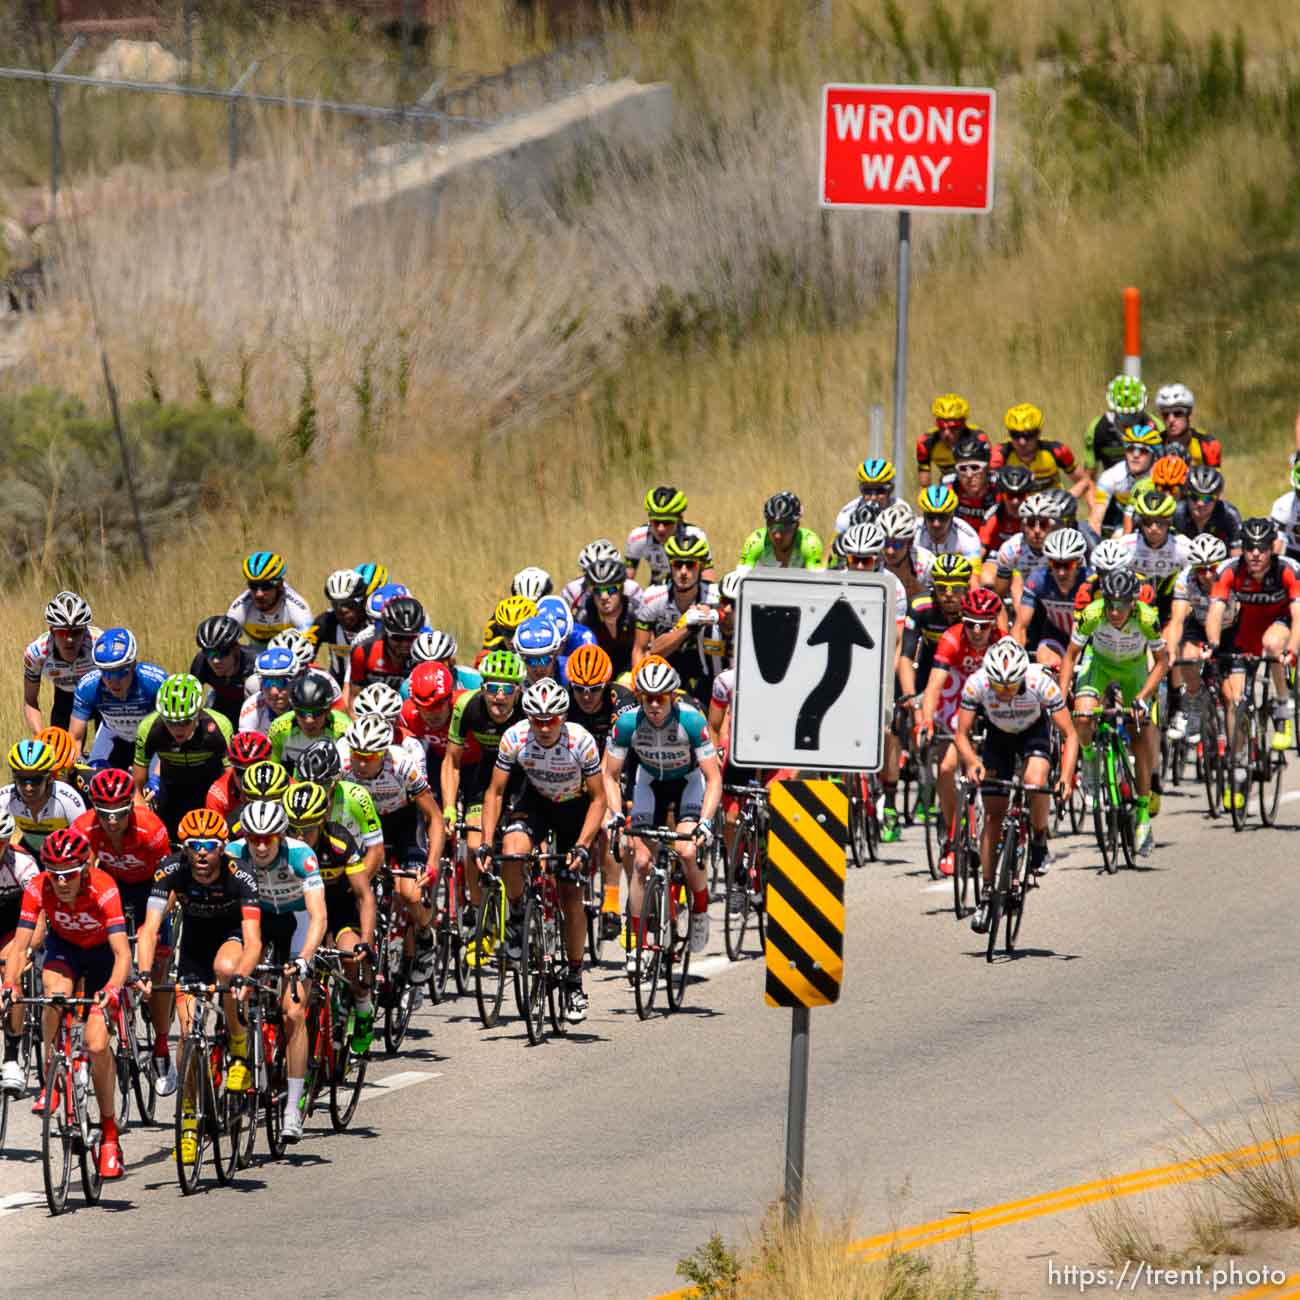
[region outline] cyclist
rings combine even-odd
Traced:
[[[941,481],[944,476],[952,472],[955,461],[955,448],[963,439],[973,436],[987,443],[987,437],[976,425],[969,423],[970,406],[966,399],[954,392],[935,397],[931,409],[935,425],[917,441],[916,454],[919,488],[924,488]]]
[[[336,741],[341,738],[350,721],[347,714],[332,706],[335,696],[334,684],[326,675],[316,670],[310,670],[293,681],[289,689],[290,708],[273,721],[267,734],[274,759],[284,765],[292,775],[295,771],[298,757],[310,744],[323,738]]]
[[[1153,425],[1158,433],[1163,434],[1163,424],[1146,412],[1147,388],[1137,377],[1120,374],[1109,382],[1106,393],[1107,411],[1091,423],[1084,435],[1084,465],[1090,471],[1106,469],[1124,459],[1124,448],[1121,438],[1123,428],[1138,424]]]
[[[746,539],[738,563],[741,567],[788,567],[821,569],[825,567],[823,542],[814,531],[801,526],[802,504],[794,492],[782,491],[771,496],[764,504],[765,527],[756,530]]]
[[[452,673],[442,663],[430,662],[418,665],[409,678],[410,695],[402,704],[397,723],[408,745],[414,744],[423,756],[426,772],[440,775],[447,748],[454,701],[465,692],[457,689]]]
[[[1054,671],[1059,670],[1065,650],[1074,627],[1077,595],[1085,580],[1084,567],[1088,552],[1085,540],[1077,529],[1066,527],[1050,532],[1042,545],[1047,563],[1024,582],[1012,635],[1033,657],[1035,662]]]
[[[66,826],[52,832],[41,848],[42,871],[27,884],[9,957],[15,971],[25,962],[40,917],[46,922],[43,979],[44,994],[71,996],[79,982],[85,995],[98,1003],[86,1020],[85,1039],[102,1127],[97,1163],[104,1180],[122,1178],[124,1171],[114,1100],[115,1067],[111,1050],[112,1020],[131,969],[131,957],[118,888],[110,876],[92,865],[91,845],[80,832]],[[45,1058],[48,1062],[61,1013],[55,1007],[45,1007],[42,1024]],[[2,1013],[16,990],[8,965],[0,1003]],[[43,1089],[32,1110],[43,1114],[47,1100]]]
[[[582,589],[573,606],[575,619],[593,631],[596,645],[600,646],[610,659],[616,677],[631,670],[641,600],[627,595],[622,562],[611,557],[599,557],[586,568]]]
[[[510,594],[524,596],[537,602],[554,591],[554,583],[550,574],[538,566],[528,566],[516,573],[511,583]]]
[[[1007,410],[1004,420],[1009,438],[994,450],[1001,466],[1022,466],[1030,471],[1037,490],[1042,491],[1061,487],[1063,477],[1072,482],[1071,493],[1077,497],[1086,495],[1093,485],[1087,470],[1077,463],[1071,450],[1063,443],[1042,438],[1043,414],[1039,408],[1028,402],[1014,405]]]
[[[936,556],[917,542],[918,524],[911,507],[906,502],[898,501],[881,512],[876,522],[884,536],[883,569],[893,575],[899,584],[896,590],[896,620],[901,627],[906,615],[908,604],[912,598],[926,589]]]
[[[1090,571],[1076,593],[1075,602],[1076,614],[1082,612],[1100,594],[1098,584],[1107,572],[1120,569],[1136,572],[1134,551],[1120,538],[1109,538],[1097,544],[1089,558]],[[1155,587],[1139,574],[1140,585],[1137,600],[1154,606],[1156,600]]]
[[[626,570],[620,550],[608,539],[600,538],[589,543],[581,549],[578,556],[579,576],[566,583],[560,595],[575,609],[582,595],[592,581],[591,567],[596,561],[614,559],[624,566],[623,591],[626,598],[633,603],[640,601],[642,589],[637,582],[626,577]]]
[[[998,469],[996,481],[996,511],[980,530],[980,540],[988,555],[994,555],[1001,546],[1021,531],[1021,521],[1020,510],[1031,491],[1033,484],[1032,474],[1021,466],[1011,466]]]
[[[311,610],[302,596],[286,582],[286,567],[284,557],[277,552],[257,551],[246,556],[241,568],[247,588],[233,599],[226,613],[241,626],[251,643],[257,647],[265,647],[274,634],[287,628],[306,630],[312,623]]]
[[[305,780],[292,786],[283,799],[290,831],[315,853],[325,896],[328,944],[346,954],[342,960],[355,1005],[354,1027],[349,1046],[355,1055],[364,1055],[372,1045],[374,1011],[369,986],[363,979],[363,959],[373,951],[376,925],[376,902],[359,845],[345,826],[327,820],[331,798],[325,786]]]
[[[1137,485],[1147,478],[1161,448],[1160,434],[1148,423],[1125,426],[1118,435],[1124,451],[1121,460],[1105,469],[1098,477],[1089,519],[1090,526],[1101,536],[1115,535],[1124,527],[1126,511]]]
[[[203,620],[197,627],[195,638],[198,650],[188,671],[208,689],[205,701],[209,707],[222,714],[236,727],[247,694],[246,685],[255,668],[256,650],[240,644],[242,629],[235,620],[226,615],[215,615]]]
[[[241,833],[241,818],[243,809],[247,804],[260,800],[281,801],[289,789],[290,779],[287,769],[271,758],[248,765],[241,780],[242,798],[228,821],[232,835],[236,837]]]
[[[1176,506],[1180,503],[1189,477],[1189,468],[1187,463],[1180,455],[1166,451],[1152,466],[1149,485],[1173,497]]]
[[[1162,386],[1156,393],[1156,408],[1164,424],[1164,440],[1168,447],[1178,446],[1185,450],[1192,466],[1221,467],[1222,449],[1219,441],[1194,428],[1191,424],[1194,405],[1194,396],[1190,389],[1179,382]]]
[[[288,816],[281,801],[255,800],[242,809],[242,835],[226,847],[232,863],[254,877],[261,911],[262,941],[273,946],[274,960],[283,964],[288,978],[280,1001],[284,1021],[287,1080],[287,1104],[282,1124],[281,1139],[292,1144],[302,1139],[304,1123],[301,1106],[308,1049],[305,1020],[311,989],[310,962],[326,933],[327,923],[324,888],[315,853],[304,842],[288,835]]]
[[[856,471],[859,488],[859,495],[845,504],[837,514],[834,526],[834,537],[840,537],[856,522],[855,513],[865,504],[876,515],[893,501],[895,488],[896,470],[892,461],[880,458],[870,458],[858,464]]]
[[[974,528],[956,515],[959,502],[958,493],[948,484],[940,484],[923,489],[917,498],[922,517],[917,529],[917,540],[935,555],[958,554],[978,563],[983,557],[983,548]]]
[[[1188,539],[1170,530],[1176,506],[1172,497],[1155,487],[1135,492],[1133,507],[1136,523],[1135,532],[1121,539],[1122,543],[1133,551],[1135,571],[1153,583],[1157,596],[1156,604],[1162,623],[1167,622],[1175,577],[1189,562]]]
[[[439,629],[420,632],[412,646],[411,656],[412,672],[421,663],[440,663],[451,673],[458,688],[464,690],[474,690],[481,684],[481,676],[476,669],[456,664],[458,645],[455,637]],[[404,699],[409,696],[409,676],[398,690]]]
[[[1020,509],[1022,529],[985,560],[982,575],[982,584],[992,586],[999,596],[1018,603],[1025,582],[1047,562],[1043,547],[1048,533],[1060,523],[1054,503],[1047,492],[1035,492],[1026,498]]]
[[[293,653],[285,647],[264,649],[257,656],[255,663],[257,670],[257,689],[246,698],[240,710],[238,729],[242,731],[257,731],[269,735],[270,727],[276,719],[288,712],[291,706],[289,692],[298,671]]]
[[[106,630],[96,639],[92,653],[96,667],[78,682],[68,729],[75,744],[84,752],[88,724],[92,718],[98,718],[98,728],[90,756],[91,766],[129,767],[134,753],[135,739],[139,723],[154,709],[157,693],[167,676],[166,671],[154,663],[138,662],[137,640],[127,628],[115,627]]]
[[[211,784],[205,796],[204,805],[227,819],[244,801],[242,779],[244,772],[253,764],[269,760],[272,755],[270,741],[263,733],[252,731],[240,731],[231,736],[226,758],[228,769]]]
[[[1223,541],[1209,533],[1194,536],[1189,543],[1189,565],[1176,576],[1170,619],[1163,633],[1171,660],[1198,658],[1207,642],[1205,626],[1208,616],[1213,586],[1218,573],[1228,559],[1228,549]],[[1174,741],[1189,736],[1198,740],[1200,735],[1201,671],[1193,664],[1174,664],[1171,669],[1166,703],[1170,717],[1167,733]],[[1232,646],[1222,646],[1223,639],[1231,640],[1239,610],[1237,599],[1230,597],[1222,619],[1220,657],[1230,657]]]
[[[62,727],[43,727],[34,738],[46,744],[55,752],[55,763],[52,773],[55,779],[73,787],[84,801],[88,801],[88,787],[94,771],[85,761],[80,759],[77,748],[68,731]]]
[[[251,977],[262,955],[262,926],[257,883],[250,868],[223,856],[230,834],[223,817],[208,809],[194,809],[183,818],[179,828],[179,850],[161,862],[148,892],[148,909],[137,939],[137,956],[141,969],[148,972],[170,926],[169,915],[177,907],[183,917],[184,931],[177,972],[179,979],[229,985],[233,979]],[[248,993],[241,989],[222,996],[232,1060],[224,1082],[228,1092],[246,1092],[252,1079],[247,1064],[247,1034],[237,1009]],[[192,1164],[197,1156],[197,1121],[192,1097],[182,1097],[181,1163]],[[189,1029],[193,1008],[189,994],[177,999],[182,1044]],[[154,974],[141,978],[142,993],[150,996]],[[175,1079],[174,1064],[168,1073]]]
[[[138,803],[146,803],[146,784],[151,763],[157,757],[159,784],[152,805],[172,836],[176,833],[181,817],[192,809],[203,807],[209,787],[222,775],[233,728],[225,715],[204,708],[202,686],[191,674],[175,674],[167,678],[157,694],[156,711],[145,718],[138,729],[134,755],[134,774]]]
[[[368,684],[377,681],[397,689],[409,674],[411,667],[411,652],[415,639],[423,629],[425,618],[423,606],[414,596],[394,596],[384,604],[380,617],[382,631],[371,639],[354,645],[351,652],[348,692],[348,708],[353,708],[358,693]]]
[[[501,824],[503,855],[529,853],[553,836],[555,852],[565,856],[564,870],[556,871],[568,962],[566,985],[571,999],[567,1019],[575,1024],[586,1018],[588,1001],[581,982],[586,925],[580,872],[586,867],[604,818],[606,799],[601,773],[601,756],[594,737],[580,724],[565,720],[571,703],[567,689],[546,678],[528,685],[521,700],[525,718],[502,735],[495,762],[495,770],[483,798],[482,843],[476,852],[480,868],[489,868],[510,774],[516,765],[524,774],[524,785]],[[513,961],[520,958],[524,884],[522,868],[517,860],[502,863],[501,874],[511,908],[506,931],[506,953]]]
[[[537,614],[536,602],[521,596],[509,596],[498,602],[490,619],[485,627],[482,652],[487,653],[499,649],[509,649],[515,632],[522,623]]]
[[[652,852],[650,844],[635,834],[639,828],[664,826],[670,808],[676,807],[678,834],[695,836],[676,844],[691,894],[690,946],[693,953],[705,951],[709,936],[709,879],[697,859],[696,840],[706,845],[712,840],[712,823],[722,795],[721,769],[704,713],[674,696],[682,683],[676,670],[664,658],[652,654],[640,664],[633,679],[639,706],[619,717],[607,743],[604,764],[606,799],[613,820],[621,820],[622,797],[619,779],[630,753],[637,755],[638,765],[633,787],[630,832],[633,840],[634,866],[628,905],[631,935],[639,933],[645,881],[650,871]],[[635,971],[635,938],[628,954],[628,968]]]
[[[1300,562],[1300,457],[1292,465],[1290,471],[1292,490],[1277,498],[1272,505],[1269,516],[1275,523],[1284,543],[1286,557]],[[1300,429],[1300,417],[1296,426]],[[1300,432],[1296,435],[1300,441]]]
[[[16,824],[10,812],[0,810],[0,965],[12,986],[21,988],[21,980],[28,964],[28,954],[16,955],[14,940],[23,894],[39,871],[36,861],[16,840]],[[21,1008],[14,1006],[0,1020],[3,1027],[3,1063],[0,1067],[0,1089],[15,1094],[22,1092],[25,1082],[24,1072],[19,1060],[23,1017]],[[39,945],[42,935],[36,935],[32,947]]]
[[[538,603],[538,615],[550,619],[556,627],[561,639],[559,654],[567,659],[580,645],[595,643],[595,633],[591,628],[576,619],[573,609],[562,597],[555,595],[543,596]]]
[[[564,683],[564,661],[560,654],[562,636],[552,619],[539,614],[523,622],[516,631],[512,641],[512,648],[520,657],[525,667],[525,685],[548,677]]]
[[[984,894],[970,925],[976,933],[987,933],[989,897],[993,880],[994,858],[1001,838],[1008,797],[1006,790],[987,782],[1011,780],[1019,759],[1023,759],[1023,778],[1027,785],[1047,786],[1050,777],[1051,725],[1060,732],[1062,739],[1061,770],[1056,790],[1061,796],[1072,787],[1078,752],[1078,739],[1060,686],[1041,665],[1031,664],[1024,648],[1008,636],[990,647],[979,669],[964,684],[953,742],[970,779],[980,783],[984,806],[984,822],[980,848]],[[1049,793],[1030,794],[1029,871],[1041,876],[1048,867]],[[970,735],[978,712],[988,723],[981,756],[975,753]]]
[[[85,802],[73,787],[55,779],[53,775],[57,758],[52,748],[40,740],[28,739],[17,743],[9,750],[8,761],[13,778],[12,783],[0,788],[0,809],[8,812],[14,818],[25,848],[35,856],[39,854],[44,839],[55,830],[69,828],[85,810]]]
[[[978,537],[998,509],[997,492],[991,477],[991,450],[986,443],[972,437],[962,438],[955,449],[955,479],[953,483],[958,498],[956,510],[957,519],[969,525]]]
[[[1119,684],[1123,705],[1133,710],[1139,731],[1133,746],[1137,785],[1135,846],[1140,855],[1152,851],[1151,811],[1152,776],[1158,750],[1157,733],[1150,719],[1150,706],[1169,665],[1156,608],[1138,600],[1140,581],[1130,569],[1115,569],[1100,579],[1100,596],[1079,614],[1061,669],[1061,680],[1069,683],[1086,647],[1092,651],[1075,684],[1075,711],[1083,754],[1083,776],[1086,793],[1096,796],[1092,719],[1110,682]]]
[[[334,678],[341,682],[346,680],[350,662],[351,650],[359,635],[370,626],[366,617],[366,580],[356,569],[340,569],[331,573],[325,581],[324,595],[330,607],[316,616],[304,634],[313,647],[323,647],[327,655],[327,665]]]
[[[1240,554],[1240,535],[1242,516],[1235,506],[1223,500],[1224,477],[1219,469],[1203,465],[1193,467],[1189,473],[1185,493],[1177,505],[1173,520],[1173,530],[1186,537],[1193,538],[1203,533],[1208,533],[1223,541],[1230,555]]]
[[[314,741],[300,756],[297,769],[297,779],[321,785],[330,797],[328,820],[346,830],[357,843],[362,854],[365,878],[372,881],[384,863],[384,835],[379,816],[369,791],[352,781],[342,779],[343,765],[338,745],[328,740]]]
[[[93,624],[90,605],[79,595],[70,591],[60,591],[46,604],[44,615],[47,631],[27,646],[23,655],[24,717],[33,735],[45,725],[40,705],[41,681],[49,679],[53,693],[50,714],[50,724],[67,728],[71,716],[76,685],[95,667],[92,656],[93,645],[101,633]]]
[[[684,521],[688,498],[676,487],[661,485],[649,490],[643,500],[648,522],[634,529],[629,533],[623,554],[627,578],[635,581],[640,563],[643,559],[648,565],[651,585],[667,584],[670,576],[670,563],[664,547],[671,538],[697,538],[703,541],[706,566],[709,554],[708,539],[700,528]]]

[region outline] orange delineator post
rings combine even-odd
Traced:
[[[1141,313],[1140,290],[1132,285],[1123,289],[1124,311],[1124,358],[1123,369],[1125,374],[1140,378],[1141,368]]]

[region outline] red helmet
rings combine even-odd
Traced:
[[[454,678],[444,663],[434,661],[419,664],[410,676],[411,697],[420,709],[435,709],[450,702],[454,689]]]
[[[236,732],[228,747],[228,758],[232,766],[241,769],[245,768],[254,763],[271,759],[273,752],[271,743],[266,735],[257,730]]]
[[[92,806],[98,807],[117,808],[132,803],[134,795],[134,782],[132,776],[124,770],[115,768],[108,768],[99,772],[91,779],[88,789]]]
[[[41,850],[41,860],[45,866],[55,868],[81,866],[87,865],[91,856],[91,844],[83,833],[72,827],[63,827],[51,832],[43,842]]]
[[[995,621],[1002,608],[1002,602],[995,592],[988,588],[973,588],[963,596],[961,604],[961,617],[975,621]]]

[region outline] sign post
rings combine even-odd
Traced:
[[[911,211],[921,209],[937,212],[989,212],[993,201],[996,92],[988,88],[830,84],[822,88],[820,203],[822,207],[898,211],[898,237],[894,398],[894,457],[898,476],[904,476],[908,305],[910,274]]]

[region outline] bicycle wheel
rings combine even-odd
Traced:
[[[874,824],[874,811],[868,784],[868,776],[864,773],[852,773],[849,777],[849,834],[852,856],[858,868],[865,868],[868,863],[877,860],[878,829]]]
[[[434,971],[428,982],[428,991],[431,1004],[436,1006],[447,999],[449,979],[455,962],[455,937],[458,932],[458,920],[454,908],[453,873],[449,863],[443,862],[433,897],[434,923]]]
[[[351,1023],[353,1010],[351,990],[345,990],[341,1004],[342,1024],[339,1036],[338,1056],[330,1080],[330,1098],[329,1105],[332,1128],[336,1131],[343,1131],[349,1126],[356,1110],[365,1080],[367,1065],[366,1057],[356,1055],[351,1048]]]
[[[756,848],[756,834],[753,828],[745,827],[739,833],[736,841],[734,873],[731,878],[724,914],[724,938],[726,954],[731,961],[737,961],[743,950],[744,938],[753,912],[750,874]],[[733,905],[738,909],[733,912]]]
[[[0,1089],[0,1153],[3,1153],[7,1132],[11,1095],[7,1089]]]
[[[1259,735],[1259,748],[1256,771],[1261,822],[1270,827],[1276,824],[1281,792],[1282,775],[1286,760],[1284,751],[1273,750],[1273,738],[1277,729],[1275,721],[1270,715],[1262,719]]]
[[[410,979],[408,964],[404,958],[401,969],[392,981],[392,995],[385,1009],[384,1026],[385,1047],[389,1055],[394,1055],[399,1051],[409,1027],[414,1008],[416,989]]]
[[[666,928],[669,939],[666,970],[666,991],[669,1010],[679,1010],[683,1004],[687,986],[691,954],[690,943],[691,908],[689,891],[683,875],[670,882],[670,889],[674,891],[675,905],[667,908]]]
[[[1117,744],[1113,749],[1114,765],[1114,779],[1118,798],[1116,804],[1120,847],[1125,865],[1134,870],[1137,864],[1136,835],[1135,779],[1128,753]]]
[[[70,1085],[71,1078],[66,1059],[57,1051],[52,1054],[44,1079],[46,1106],[42,1118],[42,1151],[44,1183],[47,1201],[51,1215],[61,1214],[66,1207],[71,1178],[75,1127],[71,1117]]]
[[[256,1140],[257,1124],[257,1093],[250,1089],[240,1093],[232,1093],[227,1090],[225,1094],[225,1103],[229,1141],[234,1152],[236,1169],[247,1169],[251,1163]]]
[[[208,1112],[214,1170],[219,1184],[226,1186],[234,1176],[238,1155],[237,1144],[230,1126],[231,1110],[227,1103],[226,1075],[229,1063],[224,1046],[216,1045],[210,1051]]]
[[[1199,763],[1209,816],[1216,820],[1221,816],[1224,787],[1223,755],[1221,751],[1221,738],[1218,709],[1212,706],[1203,707],[1201,738],[1199,749]]]
[[[313,995],[307,1014],[305,1026],[309,1048],[303,1092],[303,1103],[304,1117],[309,1119],[314,1112],[317,1100],[328,1082],[330,1045],[327,1040],[330,1031],[328,1006],[323,994],[328,991],[323,989]]]
[[[175,1152],[178,1180],[183,1194],[190,1195],[197,1191],[201,1183],[202,1164],[210,1135],[210,1117],[207,1111],[209,1095],[208,1058],[200,1043],[187,1039],[183,1047],[178,1078],[177,1101],[174,1120]],[[187,1119],[193,1119],[194,1160],[187,1164],[183,1157],[183,1143]]]
[[[666,939],[661,930],[662,882],[652,876],[647,882],[643,897],[641,921],[635,936],[637,959],[633,980],[636,1010],[640,1019],[645,1020],[650,1017],[659,982],[664,955],[663,946]]]
[[[990,963],[994,961],[996,946],[1006,895],[1004,887],[1003,865],[1001,859],[1006,846],[1004,841],[1004,848],[1000,850],[993,886],[988,899],[988,928],[986,936],[986,962]]]
[[[568,963],[564,939],[563,915],[557,912],[551,916],[544,918],[544,929],[549,956],[546,986],[546,998],[548,1014],[553,1032],[562,1036],[568,1033],[568,1014],[570,1003],[570,995],[567,981]]]
[[[1256,740],[1254,732],[1254,709],[1247,699],[1235,707],[1235,724],[1233,728],[1233,741],[1225,758],[1231,816],[1235,832],[1243,830],[1249,818],[1249,808],[1252,761]]]
[[[545,1031],[548,970],[548,957],[541,905],[536,897],[530,896],[525,907],[522,931],[521,954],[517,969],[521,1007],[529,1040],[532,1045],[537,1045],[544,1041]]]
[[[474,989],[480,1019],[485,1030],[496,1026],[504,996],[506,972],[504,919],[506,908],[504,885],[499,879],[485,885],[478,913],[475,941]]]
[[[102,1178],[99,1168],[96,1135],[102,1139],[102,1124],[93,1083],[88,1077],[84,1092],[79,1098],[76,1109],[76,1117],[78,1129],[78,1149],[81,1183],[85,1199],[88,1204],[98,1204],[102,1191]]]
[[[154,1054],[151,1041],[152,1035],[147,1006],[136,997],[134,1006],[128,1013],[129,1032],[133,1035],[133,1051],[134,1067],[131,1072],[131,1084],[141,1122],[145,1124],[153,1124],[156,1119],[158,1072],[157,1058]]]
[[[1092,775],[1094,832],[1102,855],[1103,867],[1108,874],[1113,874],[1118,870],[1119,860],[1118,829],[1117,812],[1112,802],[1113,791],[1107,776],[1107,765],[1103,756],[1104,747],[1109,744],[1109,738],[1104,738],[1097,746]]]
[[[1020,930],[1024,908],[1028,893],[1023,878],[1014,887],[1005,907],[1005,944],[1008,955],[1013,955]]]
[[[283,1120],[287,1102],[287,1072],[284,1053],[283,1026],[276,1026],[274,1054],[266,1062],[267,1084],[265,1098],[265,1124],[269,1153],[273,1159],[283,1158],[287,1145],[283,1138]]]

